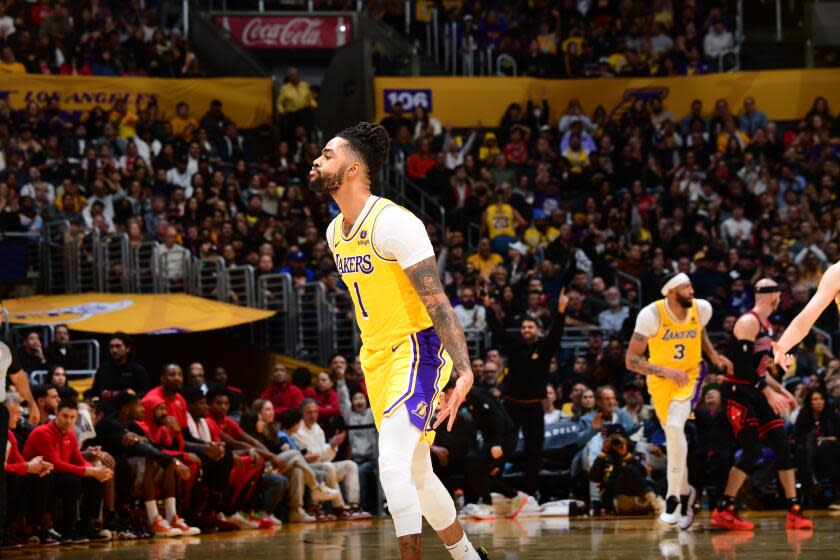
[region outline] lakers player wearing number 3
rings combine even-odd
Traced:
[[[665,511],[659,517],[660,523],[687,530],[693,523],[696,492],[688,484],[687,453],[688,449],[684,428],[698,395],[702,380],[702,352],[718,367],[732,373],[732,362],[716,351],[704,329],[712,315],[712,306],[707,300],[694,300],[694,291],[688,276],[682,272],[665,278],[661,291],[664,298],[648,305],[640,311],[626,355],[626,366],[629,370],[645,375],[654,408],[664,430],[666,438],[668,492]],[[649,352],[649,359],[644,358],[646,347]]]
[[[434,252],[423,223],[406,209],[371,193],[371,179],[378,176],[391,142],[382,125],[361,122],[331,138],[313,164],[309,177],[312,187],[333,197],[342,212],[329,224],[326,235],[338,271],[352,298],[362,341],[360,359],[379,436],[379,468],[381,481],[397,536],[402,559],[420,559],[420,537],[423,517],[439,535],[453,560],[486,560],[487,552],[472,545],[457,520],[454,501],[432,470],[430,451],[435,429],[444,422],[450,430],[473,381],[464,333],[439,280]],[[440,393],[452,374],[457,376],[456,388],[448,398]],[[437,421],[431,422],[437,408]]]

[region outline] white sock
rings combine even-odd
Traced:
[[[157,504],[155,500],[150,500],[145,502],[145,506],[147,514],[149,524],[152,524],[160,515],[158,509]]]
[[[446,545],[446,548],[454,560],[480,560],[480,557],[464,532],[461,540],[453,545]]]
[[[170,497],[164,499],[165,512],[167,521],[171,522],[177,515],[176,506],[176,500],[174,497]]]

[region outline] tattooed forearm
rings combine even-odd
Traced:
[[[625,363],[627,369],[639,374],[660,376],[664,373],[664,368],[650,363],[644,356],[648,338],[638,333],[634,333],[628,346]]]
[[[438,276],[436,264],[433,256],[405,269],[407,275],[428,312],[436,332],[445,349],[452,359],[454,368],[458,373],[470,370],[470,363],[466,340],[460,323],[451,305]]]
[[[634,355],[629,357],[626,363],[627,368],[633,372],[645,375],[652,375],[661,376],[663,372],[663,368],[659,366],[652,364],[643,356]]]

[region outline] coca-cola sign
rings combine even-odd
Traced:
[[[351,41],[352,21],[350,17],[313,15],[313,16],[221,16],[216,18],[219,26],[228,32],[235,41],[246,48],[258,49],[296,50],[309,49],[335,49]]]

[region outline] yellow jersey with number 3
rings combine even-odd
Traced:
[[[649,361],[653,365],[685,371],[688,375],[690,381],[681,388],[673,380],[651,375],[647,376],[648,389],[660,420],[664,422],[667,417],[667,408],[671,400],[682,400],[694,397],[700,372],[700,364],[702,360],[702,336],[703,326],[699,314],[696,299],[692,304],[685,319],[681,321],[674,320],[666,308],[667,301],[663,299],[656,303],[660,319],[660,326],[658,332],[648,339]]]

